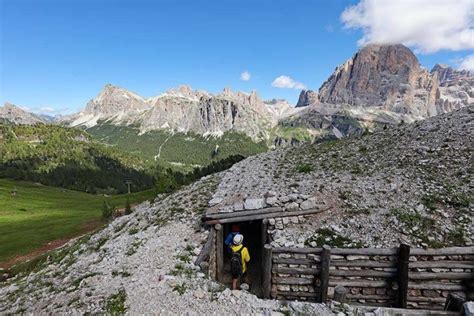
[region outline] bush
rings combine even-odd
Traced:
[[[301,164],[297,166],[297,171],[301,173],[309,173],[313,171],[313,167],[311,165],[307,164]]]
[[[103,203],[102,210],[102,216],[104,220],[108,220],[107,221],[112,219],[114,211],[115,208],[110,204],[108,202],[104,201]]]

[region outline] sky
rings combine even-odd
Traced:
[[[413,49],[424,68],[431,69],[437,62],[455,67],[474,70],[474,0],[297,0],[208,0],[132,0],[0,0],[0,103],[10,102],[35,112],[54,115],[77,112],[108,83],[123,87],[145,97],[155,96],[182,84],[218,94],[224,87],[247,92],[254,90],[264,99],[283,98],[295,104],[302,88],[317,90],[336,68],[367,43],[402,43]]]

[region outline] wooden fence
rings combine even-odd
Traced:
[[[436,249],[412,249],[404,244],[397,248],[366,248],[356,249],[328,248],[275,248],[265,245],[263,260],[263,280],[264,296],[286,300],[296,300],[324,302],[329,298],[333,298],[335,286],[343,286],[347,292],[345,296],[348,301],[367,305],[418,308],[443,308],[449,293],[461,292],[466,296],[473,295],[474,271],[474,247],[456,247]]]

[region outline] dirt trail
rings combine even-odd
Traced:
[[[96,220],[85,223],[82,227],[79,234],[66,238],[62,238],[58,239],[48,242],[39,248],[35,250],[24,255],[18,255],[6,261],[0,263],[0,268],[4,269],[8,269],[17,264],[24,262],[29,261],[45,253],[58,248],[62,246],[71,240],[84,236],[84,235],[93,231],[100,227],[103,222]]]

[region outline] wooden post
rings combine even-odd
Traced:
[[[466,301],[466,299],[457,293],[452,293],[452,292],[448,294],[444,308],[445,311],[457,311],[459,312],[463,310],[463,305]]]
[[[221,282],[223,281],[224,259],[224,231],[222,225],[218,224],[215,225],[216,235],[216,277],[217,281]]]
[[[410,246],[405,244],[401,244],[399,249],[398,260],[397,285],[398,285],[397,298],[396,303],[397,301],[397,307],[402,308],[407,308],[408,290],[408,282],[409,266]]]
[[[346,303],[346,299],[347,289],[343,286],[339,285],[335,287],[334,291],[334,295],[333,300],[342,303]]]
[[[261,225],[261,247],[263,248],[267,242],[267,237],[268,223],[268,219],[263,219]]]
[[[263,262],[262,273],[262,280],[263,294],[263,298],[268,299],[270,298],[271,288],[272,266],[272,249],[270,245],[269,244],[265,244],[263,248],[263,257],[262,264]]]
[[[329,246],[325,245],[322,250],[321,257],[320,281],[319,298],[319,302],[324,303],[326,302],[328,297],[329,277],[329,272],[331,252],[331,248]]]
[[[214,227],[211,227],[209,233],[208,238],[205,244],[197,258],[195,262],[193,263],[197,266],[200,266],[202,262],[204,262],[208,261],[212,251],[214,248],[215,241],[214,234],[215,236],[215,231]]]

